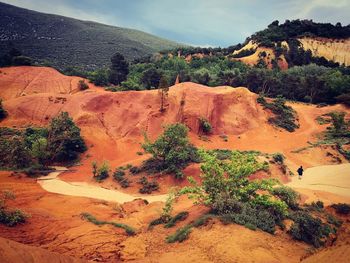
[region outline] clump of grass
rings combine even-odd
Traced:
[[[183,227],[178,229],[175,233],[171,235],[166,238],[166,242],[169,243],[182,242],[187,239],[189,235],[192,230],[192,226],[191,225],[187,225]]]
[[[107,224],[111,225],[115,227],[124,229],[127,234],[131,236],[136,234],[136,231],[131,227],[125,224],[114,222],[106,221],[102,221],[97,219],[92,215],[88,213],[84,212],[85,213],[81,213],[81,217],[86,220],[96,225],[103,225]]]
[[[209,220],[210,219],[214,217],[214,216],[210,214],[206,214],[193,221],[193,222],[178,229],[176,231],[174,234],[170,235],[166,238],[166,243],[182,242],[187,239],[188,239],[189,235],[191,232],[193,227],[198,227],[206,224]]]
[[[174,226],[175,226],[178,221],[183,221],[188,217],[189,213],[186,211],[182,212],[181,212],[176,215],[169,220],[169,222],[168,222],[163,226],[166,228],[170,228]]]

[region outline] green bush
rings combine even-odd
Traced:
[[[182,221],[186,219],[188,217],[189,213],[186,211],[179,213],[173,217],[166,223],[164,227],[167,228],[169,228],[175,226],[178,221]]]
[[[262,97],[259,96],[257,100],[265,109],[269,109],[276,116],[269,118],[269,122],[290,132],[296,131],[294,130],[298,128],[299,128],[299,126],[296,122],[296,112],[289,106],[285,105],[285,99],[281,97],[277,97],[273,102],[269,103]]]
[[[327,218],[327,223],[331,224],[338,228],[342,225],[343,222],[332,215],[329,215],[328,213]]]
[[[323,239],[328,237],[331,232],[329,225],[325,224],[319,219],[313,217],[306,212],[302,211],[298,211],[291,215],[291,217],[294,222],[289,231],[293,238],[299,240],[303,241],[309,244],[311,244],[317,248],[323,245],[324,243]]]
[[[136,233],[136,231],[131,227],[125,224],[113,222],[105,221],[101,221],[97,219],[92,215],[84,212],[85,213],[81,213],[82,220],[83,219],[84,219],[96,225],[103,225],[107,224],[111,225],[115,227],[124,229],[127,234],[130,235],[135,235]]]
[[[87,150],[85,143],[80,134],[80,128],[76,126],[72,119],[67,112],[61,112],[58,116],[52,119],[49,126],[48,131],[47,149],[50,154],[50,159],[53,161],[62,162],[75,160],[78,156],[78,154],[83,152]]]
[[[350,212],[350,205],[345,203],[340,203],[336,204],[332,204],[331,207],[335,209],[335,211],[339,214],[348,215]]]
[[[21,223],[25,223],[28,216],[20,210],[18,209],[11,211],[0,208],[0,223],[5,225],[11,227],[15,226]]]
[[[6,205],[7,200],[13,200],[16,198],[14,194],[10,191],[2,191],[2,195],[0,201],[0,224],[3,224],[7,226],[12,227],[17,225],[21,223],[25,223],[27,218],[28,218],[28,215],[18,209],[14,209],[14,210],[8,208]]]
[[[324,209],[324,205],[322,201],[315,201],[317,202],[313,202],[310,204],[305,204],[306,209],[310,211],[316,211],[320,212]]]
[[[297,209],[298,207],[298,202],[300,198],[300,195],[295,191],[291,188],[286,186],[281,186],[273,188],[272,193],[276,196],[278,197],[282,200],[292,209]]]
[[[79,80],[78,85],[78,89],[82,91],[88,89],[89,87],[87,83],[83,80]]]
[[[199,125],[200,131],[204,133],[205,134],[210,134],[212,130],[212,127],[209,121],[205,118],[201,117],[200,119],[199,117]]]
[[[136,166],[132,166],[129,170],[131,174],[132,174],[134,175],[139,173],[143,170],[142,169]]]
[[[284,163],[284,159],[285,159],[284,155],[280,153],[274,153],[272,156],[273,160],[277,163],[283,164]]]
[[[187,166],[191,161],[195,161],[197,157],[196,150],[193,145],[189,143],[188,136],[188,130],[186,126],[178,123],[166,126],[164,133],[158,137],[156,141],[152,143],[145,134],[145,142],[142,146],[144,150],[148,153],[152,154],[153,157],[145,162],[142,169],[152,173],[158,172],[162,172],[175,173],[180,170]]]
[[[130,181],[126,178],[125,177],[125,172],[119,168],[117,168],[114,173],[113,176],[116,181],[124,188],[125,188],[129,187],[130,183]]]
[[[182,242],[187,239],[189,235],[192,230],[192,226],[191,225],[187,225],[177,230],[176,231],[175,233],[167,237],[166,240],[167,243]]]
[[[92,170],[94,178],[98,181],[101,181],[109,177],[109,169],[110,171],[109,164],[106,162],[104,162],[99,166],[96,161],[92,162]]]
[[[159,184],[155,181],[149,182],[146,177],[142,177],[139,182],[142,186],[139,190],[140,193],[145,194],[150,194],[154,191],[157,191],[159,188]]]
[[[266,232],[273,234],[275,231],[275,225],[277,224],[278,218],[275,218],[273,214],[268,211],[268,210],[261,207],[256,207],[247,203],[241,203],[241,212],[233,212],[226,214],[222,215],[221,219],[226,223],[234,223],[239,224],[245,226],[251,226],[250,229],[254,228],[254,229],[258,228]]]
[[[0,121],[7,117],[8,113],[7,112],[4,108],[2,103],[2,99],[0,99]]]

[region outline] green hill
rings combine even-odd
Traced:
[[[164,49],[170,49],[184,45],[178,43],[157,37],[141,31],[111,26],[89,21],[84,21],[56,15],[46,14],[25,9],[2,3],[0,3],[0,56],[4,55],[13,46],[21,51],[25,55],[30,57],[40,62],[48,62],[53,66],[57,68],[63,69],[69,66],[77,66],[89,70],[108,65],[110,57],[116,52],[120,52],[129,60],[143,57]]]

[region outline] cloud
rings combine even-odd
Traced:
[[[253,33],[264,28],[274,20],[282,22],[287,19],[312,19],[318,22],[330,22],[335,23],[339,21],[345,25],[349,24],[350,0],[311,0],[307,1],[303,0],[211,0],[148,0],[78,0],[74,1],[68,0],[2,0],[2,1],[19,6],[43,12],[59,14],[85,20],[91,20],[112,25],[137,29],[180,42],[185,43],[191,43],[197,46],[228,46],[242,42]]]

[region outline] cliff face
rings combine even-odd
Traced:
[[[313,56],[317,56],[322,57],[322,56],[329,60],[332,60],[341,64],[345,64],[346,66],[350,66],[350,39],[340,39],[318,38],[301,38],[297,39],[302,43],[304,50],[311,50]]]

